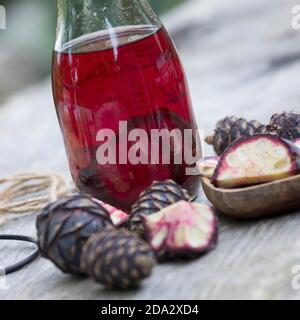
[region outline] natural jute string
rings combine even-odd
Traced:
[[[48,204],[69,193],[69,185],[65,179],[55,174],[25,173],[9,176],[4,178],[0,178],[0,214],[10,213],[19,214],[35,212],[39,211],[45,207]]]

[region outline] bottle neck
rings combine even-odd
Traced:
[[[110,30],[116,27],[146,25],[151,26],[160,27],[161,23],[159,19],[155,14],[146,0],[58,0],[58,9],[57,32],[55,49],[59,51],[67,43],[82,36],[103,30]]]

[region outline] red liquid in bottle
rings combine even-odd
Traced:
[[[188,189],[192,197],[196,197],[199,186],[199,178],[195,176],[187,176],[185,171],[187,164],[132,164],[115,164],[99,165],[96,159],[97,149],[101,143],[97,142],[97,132],[102,129],[111,129],[117,134],[117,158],[131,147],[119,143],[119,121],[128,121],[128,129],[141,128],[150,134],[150,129],[194,129],[194,149],[197,134],[187,85],[181,64],[172,42],[164,29],[156,30],[150,27],[140,26],[137,27],[116,28],[108,33],[91,34],[72,43],[63,51],[54,53],[53,70],[53,86],[56,109],[63,134],[72,176],[79,190],[120,208],[128,210],[138,197],[141,192],[155,180],[173,179]],[[176,146],[171,147],[171,158],[173,160]]]

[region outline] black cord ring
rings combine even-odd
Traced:
[[[26,266],[32,262],[39,257],[40,253],[38,248],[35,252],[26,258],[10,266],[4,268],[4,273],[7,275],[15,272],[18,271]],[[18,235],[10,235],[0,234],[0,240],[7,240],[18,241],[29,242],[35,244],[37,247],[38,245],[36,240],[30,237]]]

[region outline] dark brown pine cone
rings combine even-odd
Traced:
[[[259,122],[254,120],[252,121],[248,121],[242,118],[238,118],[233,116],[227,117],[221,120],[217,123],[215,131],[213,136],[208,136],[205,141],[209,144],[213,146],[216,153],[220,155],[224,152],[227,147],[235,141],[241,138],[247,138],[255,134],[266,133],[266,127]]]
[[[285,113],[278,114],[274,114],[271,118],[269,126],[267,128],[270,133],[274,133],[282,138],[287,139],[293,141],[299,138],[300,138],[300,115],[299,113],[287,112],[283,112]]]
[[[81,260],[81,269],[97,282],[99,282],[109,288],[118,288],[125,289],[137,287],[142,280],[150,275],[155,263],[154,255],[149,245],[138,237],[128,231],[121,229],[105,229],[90,237],[83,249]]]
[[[134,232],[138,234],[142,237],[144,237],[144,228],[142,222],[142,216],[147,216],[157,212],[164,208],[173,204],[181,200],[189,201],[190,197],[187,191],[179,185],[172,180],[168,180],[164,181],[156,181],[148,188],[142,193],[137,201],[132,207],[131,217],[129,223],[129,229]]]
[[[77,195],[63,198],[47,206],[37,218],[36,227],[37,225],[38,241],[42,256],[50,260],[60,269],[66,273],[81,274],[80,265],[80,259],[82,248],[89,237],[96,232],[102,230],[105,226],[113,228],[107,211],[100,205],[87,196],[81,195]]]

